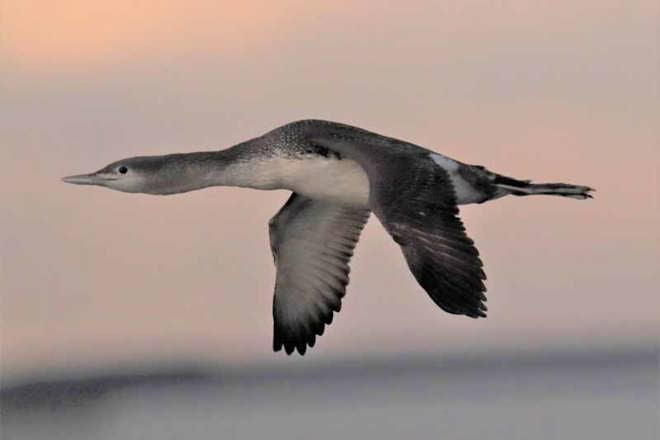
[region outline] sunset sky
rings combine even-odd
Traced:
[[[461,209],[469,233],[478,244],[488,273],[489,319],[477,321],[449,315],[437,309],[409,274],[400,251],[373,217],[358,245],[344,308],[308,357],[322,360],[367,355],[621,346],[654,342],[660,333],[658,284],[660,200],[658,189],[658,6],[656,1],[333,1],[96,1],[3,1],[0,22],[0,162],[4,165],[0,218],[0,330],[3,377],[16,377],[52,368],[87,367],[145,360],[185,360],[223,363],[300,362],[271,352],[273,267],[265,224],[287,197],[286,193],[219,188],[169,197],[126,194],[61,184],[60,176],[95,170],[125,156],[221,149],[293,120],[313,117],[345,122],[422,145],[460,160],[518,177],[586,184],[597,188],[596,199],[585,203],[558,198],[509,198]]]

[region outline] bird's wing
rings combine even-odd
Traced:
[[[331,323],[334,312],[338,312],[349,280],[349,262],[360,234],[369,216],[369,210],[353,208],[308,198],[294,193],[269,223],[271,247],[276,267],[276,278],[273,308],[274,326],[273,350],[279,351],[283,346],[288,355],[296,349],[304,355],[307,345],[313,347],[316,336],[323,333],[325,325]]]
[[[378,136],[372,141],[368,138],[369,132],[359,132],[360,136],[353,137],[345,132],[336,134],[325,128],[318,133],[309,133],[308,140],[358,162],[368,175],[370,187],[370,207],[394,240],[400,245],[412,274],[439,307],[452,314],[462,314],[474,318],[486,316],[484,274],[478,252],[473,242],[467,235],[459,217],[454,190],[448,173],[431,159],[429,151],[403,142]]]

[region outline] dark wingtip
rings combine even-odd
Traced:
[[[471,318],[476,319],[483,318],[487,318],[487,315],[486,310],[480,309],[479,310],[472,312],[465,313],[465,315]]]
[[[273,345],[273,352],[280,352],[284,347],[284,352],[289,356],[297,352],[299,355],[304,356],[306,352],[308,344],[310,348],[314,346],[315,341],[308,341],[300,343],[277,343]]]
[[[278,352],[284,349],[284,351],[287,355],[291,355],[297,352],[300,356],[304,356],[309,348],[313,348],[315,345],[317,336],[323,335],[325,325],[321,324],[320,327],[315,328],[314,331],[301,335],[293,336],[295,335],[290,335],[293,339],[287,339],[286,332],[282,338],[283,333],[276,326],[273,341],[273,351]]]

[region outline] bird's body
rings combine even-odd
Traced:
[[[245,169],[241,174],[248,177],[251,182],[259,181],[266,182],[262,189],[286,189],[311,198],[355,206],[368,207],[369,188],[368,177],[358,163],[349,159],[342,159],[335,157],[326,157],[316,154],[309,154],[299,158],[290,157],[286,158],[276,157],[263,161],[257,160],[245,163]]]
[[[485,316],[485,275],[477,251],[457,215],[458,204],[481,203],[507,195],[548,194],[580,199],[590,198],[591,188],[567,184],[537,184],[496,174],[480,166],[469,165],[416,145],[343,124],[314,120],[304,120],[285,125],[256,138],[222,151],[130,158],[113,163],[95,173],[64,178],[69,183],[99,185],[126,192],[172,194],[214,186],[236,186],[267,190],[286,189],[294,193],[269,224],[271,247],[277,269],[274,306],[274,349],[304,353],[332,320],[333,312],[339,311],[348,280],[349,260],[369,215],[372,211],[401,248],[412,273],[434,302],[447,312],[475,317]]]

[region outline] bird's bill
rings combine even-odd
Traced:
[[[105,174],[100,173],[95,173],[74,175],[61,178],[63,182],[74,184],[81,185],[98,185],[102,186],[109,181],[116,180],[116,176]]]

